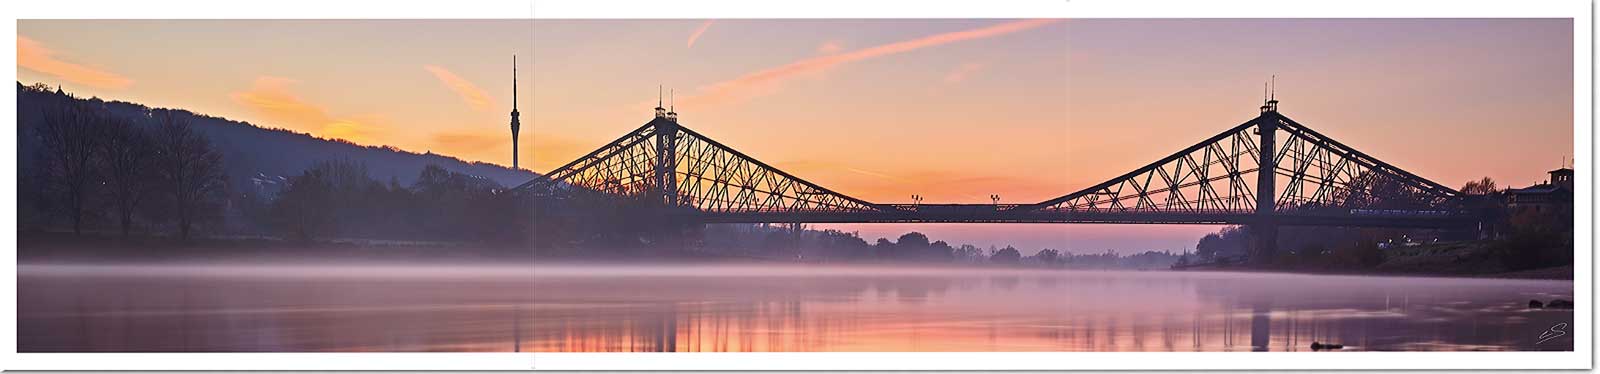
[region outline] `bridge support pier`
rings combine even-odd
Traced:
[[[1251,235],[1254,240],[1253,247],[1250,256],[1251,262],[1255,264],[1269,264],[1275,256],[1277,248],[1279,226],[1275,223],[1267,222],[1249,225]]]

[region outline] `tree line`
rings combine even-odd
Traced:
[[[484,178],[447,170],[436,165],[426,165],[412,185],[406,187],[393,178],[386,182],[380,182],[369,175],[366,164],[348,160],[329,160],[316,164],[299,175],[289,177],[287,187],[269,202],[248,207],[243,215],[282,237],[303,242],[332,238],[358,238],[482,242],[516,242],[521,236],[521,227],[528,223],[517,212],[515,197],[502,193],[503,186]]]
[[[1179,256],[1168,252],[1149,251],[1125,256],[1109,251],[1096,254],[1076,254],[1047,248],[1026,257],[1014,246],[980,248],[970,244],[953,245],[941,240],[933,240],[921,232],[908,232],[894,239],[880,237],[870,244],[856,233],[834,230],[803,230],[797,234],[794,227],[775,228],[758,225],[717,225],[706,230],[707,248],[714,251],[767,258],[822,262],[856,262],[1019,266],[1051,268],[1106,269],[1165,268],[1176,262]]]
[[[24,165],[22,186],[31,210],[22,211],[45,216],[42,221],[48,222],[55,218],[66,223],[74,234],[81,234],[87,226],[103,219],[114,220],[122,236],[127,237],[138,222],[169,228],[179,240],[187,240],[196,227],[214,223],[219,217],[227,185],[222,172],[220,155],[206,138],[194,130],[187,117],[167,110],[154,110],[145,118],[138,119],[109,115],[84,102],[64,101],[42,107],[41,121],[30,134],[39,145],[32,165]],[[143,126],[135,121],[153,122]]]
[[[19,117],[27,119],[20,129],[19,211],[22,228],[68,231],[78,236],[93,230],[115,230],[124,240],[134,236],[168,236],[184,242],[202,233],[263,234],[304,242],[336,238],[461,241],[516,241],[527,220],[498,182],[450,170],[434,164],[423,166],[414,182],[404,186],[394,177],[383,183],[370,176],[367,164],[346,159],[324,160],[286,179],[280,190],[268,193],[228,177],[221,150],[194,123],[196,116],[183,110],[151,109],[131,114],[112,111],[100,100],[83,100],[60,93],[37,96]],[[26,93],[48,93],[49,87],[37,85],[20,88]]]

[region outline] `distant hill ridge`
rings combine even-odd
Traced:
[[[340,139],[327,139],[285,129],[261,127],[248,123],[196,113],[181,109],[151,108],[141,104],[92,98],[77,98],[68,93],[50,89],[43,85],[25,86],[18,82],[18,109],[19,163],[24,169],[37,153],[38,141],[31,130],[42,121],[41,107],[64,100],[86,103],[114,115],[128,117],[141,126],[153,126],[155,122],[148,115],[154,110],[169,110],[191,116],[193,128],[207,136],[221,153],[230,185],[245,187],[254,178],[276,179],[297,175],[317,162],[342,159],[365,163],[372,178],[382,182],[396,181],[410,187],[425,166],[433,164],[448,170],[487,179],[503,186],[515,186],[536,177],[536,173],[483,162],[469,162],[450,156],[432,153],[416,153],[389,146],[364,146]]]

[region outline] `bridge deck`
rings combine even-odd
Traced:
[[[882,206],[884,211],[824,211],[806,212],[784,211],[750,211],[704,212],[689,210],[662,212],[663,218],[704,223],[1026,223],[1129,224],[1257,224],[1262,217],[1252,211],[1179,212],[1024,210],[1013,204],[896,204]],[[1281,212],[1270,217],[1278,225],[1303,226],[1390,227],[1401,228],[1460,228],[1474,226],[1478,220],[1469,214],[1435,211],[1378,211],[1323,209],[1314,211]]]

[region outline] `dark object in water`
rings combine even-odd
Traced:
[[[1572,309],[1574,306],[1572,302],[1567,300],[1559,299],[1555,299],[1546,304],[1546,308],[1555,309]]]
[[[1328,350],[1339,350],[1344,348],[1344,345],[1340,344],[1335,344],[1331,343],[1325,344],[1317,342],[1313,342],[1311,345],[1311,349],[1315,351]]]
[[[1528,303],[1528,308],[1533,309],[1540,309],[1544,308],[1545,304],[1538,300],[1530,300]]]

